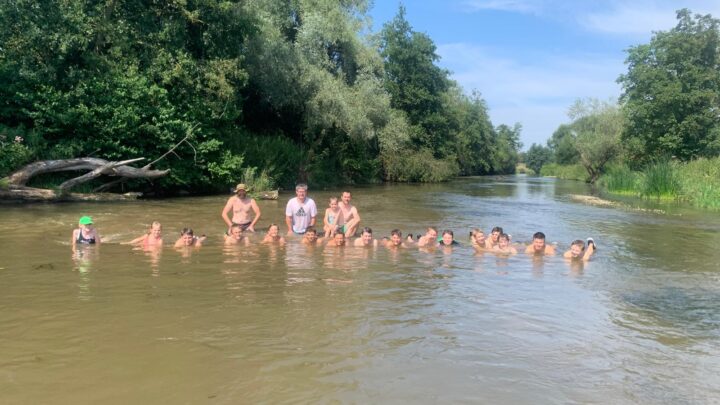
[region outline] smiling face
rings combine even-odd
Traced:
[[[186,233],[181,236],[182,241],[185,246],[189,246],[193,245],[194,239],[194,238],[193,234],[189,233]]]
[[[155,224],[151,227],[150,234],[151,236],[155,238],[160,238],[162,233],[162,228],[160,224]]]
[[[363,232],[361,236],[362,243],[366,246],[371,244],[372,242],[373,236],[372,238],[372,233],[367,232]]]
[[[390,238],[390,240],[393,246],[400,246],[402,243],[402,236],[399,234],[392,234]]]
[[[533,247],[536,252],[540,252],[544,251],[545,247],[545,239],[544,239],[537,238],[533,239]]]
[[[307,231],[303,237],[308,243],[315,243],[317,240],[317,233],[314,231]]]
[[[444,245],[451,245],[453,241],[453,235],[448,233],[444,233],[446,234],[443,234],[442,239]]]
[[[573,257],[580,257],[582,254],[583,250],[583,246],[582,246],[578,244],[573,244],[570,250]]]
[[[428,229],[426,233],[426,236],[429,241],[433,241],[437,239],[437,231],[433,229]]]
[[[498,231],[493,231],[490,236],[493,243],[497,243],[498,241],[499,235],[500,237],[500,232]]]
[[[329,203],[329,207],[334,211],[337,211],[338,207],[338,203],[337,199],[333,198],[334,199],[331,199]]]
[[[484,233],[485,232],[476,232],[474,235],[474,237],[476,244],[480,245],[484,245],[485,243],[486,237]]]
[[[344,246],[345,244],[345,239],[344,234],[340,233],[336,233],[334,237],[334,241],[336,246]]]
[[[278,226],[277,225],[273,225],[271,226],[270,226],[267,233],[270,237],[275,238],[278,236],[279,230]]]
[[[349,204],[351,200],[351,193],[347,192],[343,192],[341,198],[344,204]]]

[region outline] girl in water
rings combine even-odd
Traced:
[[[93,222],[91,216],[84,216],[79,219],[79,227],[73,231],[71,243],[74,248],[78,244],[95,244],[99,245],[101,241],[96,229],[93,226]]]
[[[478,228],[474,228],[470,233],[470,238],[471,244],[475,249],[482,250],[486,250],[486,237],[483,231]]]
[[[503,233],[498,236],[498,242],[492,250],[496,253],[507,254],[517,254],[517,249],[510,244],[510,235]]]
[[[337,197],[331,197],[329,200],[329,207],[326,209],[325,214],[323,221],[324,225],[324,233],[325,237],[332,238],[335,234],[338,228],[338,223],[342,215],[342,212],[339,206]]]
[[[276,244],[283,245],[285,244],[285,240],[283,236],[279,234],[279,227],[275,224],[271,224],[268,228],[267,232],[262,242],[264,244]]]
[[[151,226],[147,233],[127,243],[129,244],[138,245],[145,249],[149,249],[162,247],[163,243],[162,234],[162,227],[160,223],[156,221],[154,221]]]

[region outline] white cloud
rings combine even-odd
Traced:
[[[543,1],[533,0],[469,0],[462,3],[463,6],[470,11],[487,10],[496,10],[526,13],[533,13],[538,12],[544,8]]]
[[[617,98],[620,94],[620,87],[615,81],[625,68],[621,59],[596,54],[574,55],[539,54],[524,59],[534,61],[527,64],[489,49],[469,44],[458,43],[438,46],[438,52],[442,57],[442,64],[453,72],[453,77],[468,93],[474,89],[480,90],[489,107],[489,112],[494,125],[521,123],[523,127],[522,140],[527,148],[533,143],[544,144],[558,126],[567,121],[567,108],[578,98],[594,97],[600,99]]]

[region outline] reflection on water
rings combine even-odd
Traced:
[[[502,256],[473,250],[467,243],[453,248],[405,249],[305,246],[294,237],[284,246],[258,244],[264,234],[251,235],[251,246],[224,246],[219,213],[226,196],[117,204],[8,206],[0,208],[0,247],[0,403],[147,403],[348,402],[352,403],[421,402],[554,403],[711,403],[720,397],[720,281],[719,268],[720,218],[707,213],[672,208],[669,215],[577,205],[567,195],[587,192],[586,185],[549,179],[502,177],[464,179],[444,185],[385,185],[353,189],[353,201],[377,237],[387,236],[394,227],[415,234],[431,225],[463,235],[475,227],[503,226],[518,242],[531,242],[533,232],[543,231],[561,254],[573,239],[594,236],[601,249],[590,263],[565,261],[562,257]],[[131,239],[155,220],[162,222],[169,241],[188,223],[210,235],[202,248],[134,250],[117,242]],[[106,243],[71,250],[68,238],[79,216],[91,213]],[[258,227],[283,221],[284,201],[262,201],[263,217]],[[47,219],[43,228],[22,226],[39,217]],[[317,202],[339,192],[310,192]]]

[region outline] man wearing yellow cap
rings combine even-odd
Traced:
[[[236,186],[235,191],[236,195],[229,198],[223,210],[221,215],[229,229],[234,224],[239,225],[243,231],[247,230],[253,233],[255,225],[261,217],[261,212],[255,200],[251,198],[247,197],[247,189],[246,185],[241,183]],[[251,211],[254,212],[254,218],[251,219]],[[229,214],[232,210],[232,220],[230,219]]]

